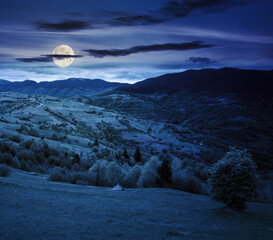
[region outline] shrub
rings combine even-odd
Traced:
[[[67,178],[67,171],[63,168],[58,167],[54,167],[50,174],[48,179],[49,181],[62,182],[66,182]]]
[[[172,175],[172,184],[174,188],[184,191],[192,193],[201,194],[207,194],[207,190],[206,186],[201,180],[194,176],[194,172],[192,167],[188,166],[187,167],[188,160],[181,161],[180,159],[176,158],[172,161],[171,165]]]
[[[13,158],[11,154],[6,152],[7,153],[4,153],[0,154],[0,163],[7,164],[7,165],[11,165],[12,160]]]
[[[10,175],[11,171],[9,167],[3,164],[0,164],[0,177],[8,177]]]
[[[140,187],[156,187],[157,185],[157,181],[159,178],[159,176],[157,170],[159,167],[161,163],[158,159],[157,157],[152,157],[144,166],[138,181],[137,186]]]
[[[226,153],[226,155],[212,167],[211,171],[211,175],[208,182],[209,190],[212,199],[225,203],[229,208],[240,211],[246,209],[246,202],[252,198],[257,195],[257,182],[256,167],[253,161],[252,161],[250,153],[245,150],[241,150],[231,147],[230,146],[230,151]]]
[[[24,160],[22,160],[20,161],[21,165],[21,169],[27,171],[31,171],[32,169],[31,165],[26,161]]]
[[[74,163],[71,169],[71,171],[75,171],[73,172],[78,171],[80,170],[80,169],[79,165],[76,163]]]
[[[21,148],[22,147],[25,148],[30,149],[31,146],[33,142],[32,140],[26,140],[20,143]]]
[[[123,183],[124,187],[134,188],[137,187],[137,183],[141,173],[142,168],[138,165],[136,165],[130,169],[127,173],[124,179]]]
[[[18,157],[14,157],[11,162],[10,165],[11,166],[15,168],[20,169],[21,168],[21,164],[17,158]]]
[[[93,152],[96,152],[96,154],[99,150],[97,146],[94,146],[93,148]]]
[[[68,181],[73,184],[86,185],[88,185],[88,179],[89,177],[87,172],[75,171],[70,171],[68,175]]]
[[[206,195],[207,193],[206,185],[199,179],[196,177],[195,177],[193,172],[190,168],[187,168],[180,170],[178,179],[177,180],[176,184],[176,188],[183,191],[191,193],[199,194],[203,194]]]
[[[106,185],[111,187],[116,185],[117,184],[121,184],[122,178],[122,170],[119,165],[115,162],[110,162],[107,167],[106,172]]]
[[[17,150],[18,152],[18,148],[15,144],[11,144],[9,147],[9,151],[12,155],[13,157],[16,156]]]
[[[81,157],[80,166],[80,170],[85,171],[89,169],[93,164],[94,163],[90,155],[89,154],[85,154]]]
[[[19,143],[21,142],[21,139],[19,135],[13,135],[9,137],[10,140],[14,142]]]

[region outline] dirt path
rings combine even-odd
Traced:
[[[123,192],[116,192],[108,188],[103,188],[48,182],[45,175],[33,176],[26,172],[15,170],[9,178],[0,178],[0,239],[102,239],[222,239],[273,239],[273,205],[254,203],[250,203],[249,209],[244,214],[238,214],[222,209],[222,205],[214,203],[208,197],[190,194],[178,191],[166,189],[128,189]]]

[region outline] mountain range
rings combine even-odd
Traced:
[[[81,95],[88,95],[102,92],[108,90],[112,90],[118,87],[130,85],[125,83],[109,82],[100,79],[96,79],[90,80],[92,79],[70,78],[65,80],[47,81],[37,83],[37,82],[31,80],[27,80],[20,82],[12,82],[4,80],[0,80],[0,92],[16,92],[28,94],[38,94],[54,96],[60,96]]]
[[[114,90],[131,92],[135,93],[148,94],[157,92],[166,93],[172,93],[187,89],[192,91],[205,92],[231,93],[262,96],[273,97],[273,70],[247,70],[232,68],[223,68],[219,69],[188,70],[184,72],[167,74],[157,77],[148,79],[132,84],[112,82],[108,82],[100,79],[94,79],[70,78],[65,80],[61,80],[46,82],[37,82],[29,80],[26,80],[22,82],[12,82],[4,80],[0,80],[0,92],[17,92],[29,94],[41,94],[55,96],[84,95],[89,95],[106,91]]]
[[[222,68],[220,69],[213,69],[191,70],[179,73],[167,74],[158,77],[146,79],[146,80],[138,82],[132,85],[119,87],[119,90],[145,94],[157,92],[169,93],[178,92],[184,89],[188,89],[197,92],[207,92],[230,93],[273,97],[273,70],[268,71],[264,70],[247,70],[232,68]]]

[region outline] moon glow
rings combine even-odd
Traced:
[[[53,52],[53,55],[74,55],[74,52],[72,48],[66,45],[60,45],[56,47]],[[61,67],[66,67],[70,65],[71,65],[74,60],[74,57],[69,57],[63,58],[53,57],[53,60],[55,64]]]

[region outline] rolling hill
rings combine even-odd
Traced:
[[[94,93],[98,93],[102,92],[106,90],[110,90],[114,89],[118,87],[130,85],[128,84],[112,82],[109,82],[99,79],[90,80],[92,79],[70,78],[65,80],[60,80],[48,82],[40,82],[38,83],[34,81],[27,80],[20,82],[12,82],[4,80],[0,80],[0,92],[17,92],[27,94],[40,94],[54,96],[60,96],[83,95],[89,95]]]
[[[250,95],[273,97],[273,70],[269,71],[257,70],[245,70],[233,68],[222,68],[220,69],[213,69],[191,70],[179,73],[167,74],[157,77],[144,80],[128,86],[123,86],[117,89],[129,92],[149,94],[148,93],[162,92],[167,93],[178,92],[184,89],[188,89],[197,92],[232,93]]]

